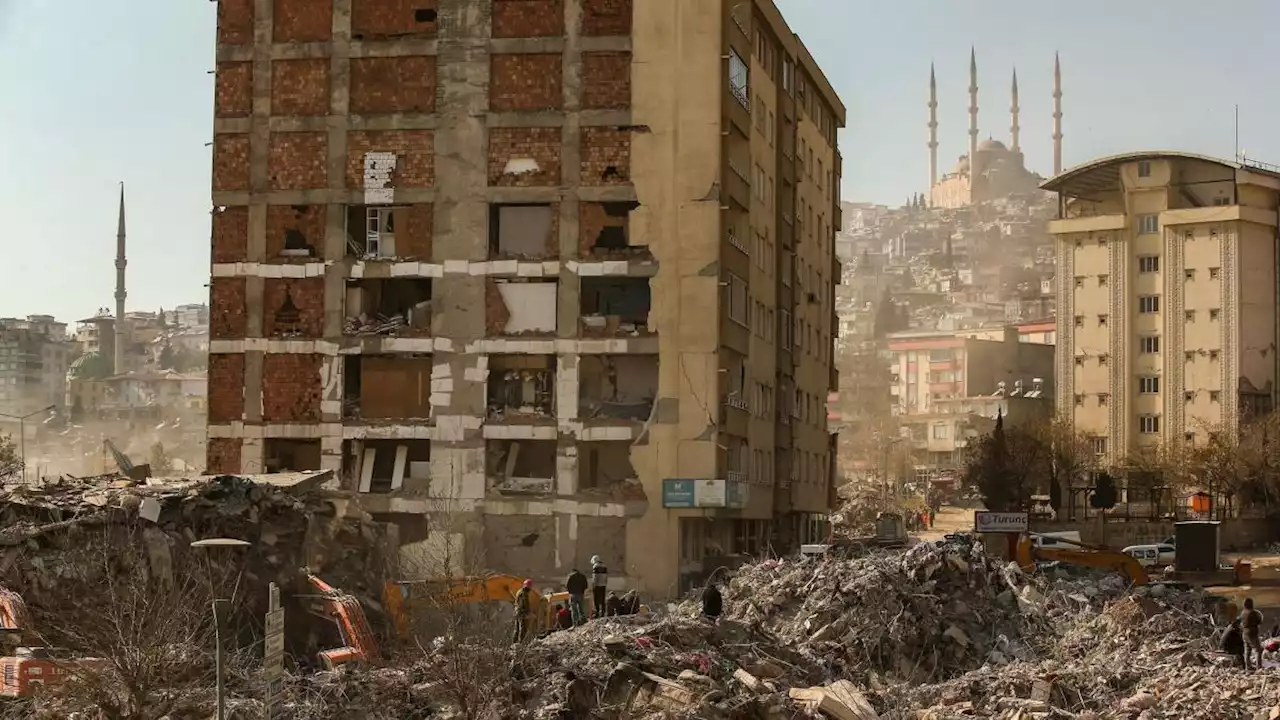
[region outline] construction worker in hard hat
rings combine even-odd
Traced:
[[[520,589],[516,594],[514,599],[515,625],[513,637],[513,643],[520,643],[526,639],[531,611],[531,598],[533,586],[533,579],[525,579]]]

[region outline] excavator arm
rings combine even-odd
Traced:
[[[1086,549],[1036,548],[1029,537],[1023,536],[1018,543],[1018,563],[1025,568],[1031,567],[1035,561],[1058,562],[1107,570],[1123,574],[1134,584],[1147,584],[1150,578],[1145,568],[1134,558],[1124,553],[1100,548]]]
[[[364,612],[357,598],[330,585],[316,575],[308,573],[307,580],[319,594],[311,598],[308,607],[310,613],[331,620],[340,632],[344,646],[319,652],[317,657],[327,670],[347,663],[374,663],[380,659],[379,647]]]

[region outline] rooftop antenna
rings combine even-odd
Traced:
[[[1242,155],[1239,140],[1239,107],[1238,103],[1234,105],[1234,142],[1233,142],[1236,161],[1238,162],[1242,162]]]

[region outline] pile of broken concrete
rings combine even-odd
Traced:
[[[265,602],[267,583],[276,582],[287,590],[300,586],[304,567],[324,576],[330,583],[371,602],[380,597],[379,578],[369,569],[378,567],[387,546],[383,539],[387,526],[361,517],[346,517],[321,488],[331,473],[293,473],[253,477],[221,476],[135,480],[114,476],[83,478],[66,477],[37,484],[5,484],[0,491],[0,584],[20,593],[37,616],[42,608],[60,605],[59,577],[71,562],[82,562],[83,547],[107,537],[115,544],[122,536],[142,547],[156,576],[169,576],[174,556],[198,539],[231,538],[248,542],[250,546],[227,560],[241,566],[250,604]]]

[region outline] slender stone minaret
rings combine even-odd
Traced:
[[[931,62],[930,75],[929,118],[928,126],[929,130],[929,188],[932,189],[937,183],[937,173],[938,169],[937,158],[937,149],[938,145],[937,136],[937,104],[936,81],[934,67]]]
[[[127,261],[126,256],[126,230],[124,185],[122,181],[120,191],[118,218],[116,267],[116,285],[115,294],[116,308],[114,328],[114,351],[113,358],[114,372],[118,374],[125,371],[124,363],[125,347],[125,312],[126,286],[125,282]]]
[[[1062,173],[1062,129],[1061,124],[1062,116],[1061,101],[1062,95],[1060,65],[1058,55],[1055,51],[1054,80],[1053,103],[1053,157],[1054,175]]]
[[[1014,152],[1020,152],[1020,142],[1019,109],[1018,88],[1016,68],[1014,68],[1012,77],[1011,100],[1011,150]]]
[[[976,55],[971,46],[970,77],[969,93],[970,99],[969,113],[970,117],[969,137],[969,154],[970,178],[978,176],[979,170],[976,166],[977,161],[978,129],[978,91],[977,78]]]

